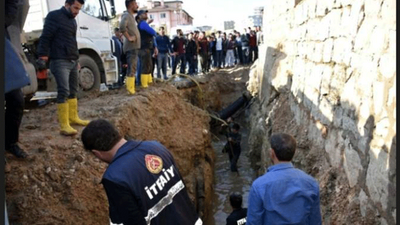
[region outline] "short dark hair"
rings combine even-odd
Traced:
[[[132,1],[133,2],[137,0],[125,0],[125,5],[127,9],[129,5]]]
[[[115,27],[114,30],[114,32],[119,32],[121,30],[117,27]]]
[[[159,29],[165,30],[165,29],[162,25]]]
[[[81,135],[81,139],[83,143],[85,149],[89,150],[108,151],[112,149],[122,138],[118,131],[113,124],[106,120],[102,119],[98,119],[90,122],[83,130]]]
[[[236,130],[240,130],[240,125],[238,123],[234,123],[232,126],[232,128]]]
[[[69,3],[67,4],[71,5],[75,3],[75,1],[77,1],[81,4],[83,5],[84,4],[84,0],[66,0],[65,3]]]
[[[242,206],[242,195],[237,192],[235,192],[231,194],[229,198],[230,203],[232,207],[236,209],[240,209]]]
[[[294,137],[288,134],[284,133],[276,133],[278,134],[273,134],[270,139],[271,148],[273,149],[279,161],[291,161],[295,153],[296,147],[296,141]]]

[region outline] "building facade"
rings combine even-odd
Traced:
[[[166,33],[170,33],[172,28],[183,25],[193,25],[193,17],[188,14],[182,7],[183,1],[168,1],[164,2],[163,0],[159,1],[155,1],[149,0],[144,8],[143,6],[139,9],[148,10],[148,15],[150,19],[153,19],[153,22],[149,25],[155,29],[162,27],[166,28]]]

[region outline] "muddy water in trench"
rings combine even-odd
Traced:
[[[232,211],[229,201],[229,195],[234,192],[238,192],[242,194],[243,198],[243,202],[242,206],[247,208],[248,204],[248,196],[251,185],[255,177],[255,173],[250,166],[250,162],[247,156],[248,150],[248,132],[245,128],[241,126],[242,140],[241,146],[242,148],[238,163],[239,177],[237,174],[230,171],[229,157],[227,153],[222,153],[222,149],[226,142],[226,137],[222,135],[217,136],[221,139],[213,142],[213,146],[216,154],[215,171],[215,180],[213,202],[211,216],[205,221],[205,225],[226,225],[226,219]]]

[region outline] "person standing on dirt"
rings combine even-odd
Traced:
[[[39,59],[50,62],[50,69],[56,80],[57,86],[57,106],[58,118],[60,125],[60,134],[68,136],[77,134],[77,131],[69,125],[75,124],[85,126],[91,121],[87,120],[81,120],[78,116],[77,98],[78,88],[78,71],[80,68],[79,61],[79,55],[76,37],[77,25],[75,18],[79,13],[84,3],[84,0],[66,0],[64,6],[60,9],[49,12],[45,20],[42,34],[39,41],[38,50]]]
[[[126,87],[129,94],[135,94],[135,77],[137,68],[138,54],[141,44],[141,39],[139,31],[137,27],[137,24],[134,17],[134,14],[137,13],[138,6],[136,0],[126,0],[125,4],[127,11],[124,12],[121,17],[120,27],[120,31],[124,36],[123,48],[123,52],[126,54],[126,58],[128,66],[126,78]]]
[[[310,224],[315,225],[322,224],[320,208],[320,196],[319,185],[315,179],[301,170],[294,168],[291,162],[295,153],[296,147],[296,140],[291,135],[283,133],[272,134],[270,141],[270,158],[274,165],[269,167],[266,174],[260,177],[254,181],[250,190],[248,204],[247,225],[280,224]]]
[[[157,56],[158,52],[157,46],[155,40],[157,34],[155,30],[149,26],[150,25],[146,22],[148,19],[147,10],[139,10],[136,17],[138,22],[138,28],[140,33],[141,39],[141,47],[139,53],[141,64],[141,83],[142,87],[147,88],[149,83],[152,83],[152,76],[153,64],[152,53],[154,50],[154,55]]]
[[[190,199],[186,188],[173,157],[171,153],[163,145],[156,141],[145,141],[127,140],[122,137],[114,126],[109,122],[103,119],[99,119],[91,122],[82,132],[81,138],[84,148],[90,151],[99,159],[109,164],[102,178],[102,183],[107,195],[109,203],[109,213],[111,221],[117,224],[121,223],[125,225],[129,224],[142,225],[151,224],[156,225],[160,224],[167,225],[183,224],[188,225],[201,225],[202,221],[197,214],[194,206]]]
[[[241,135],[239,132],[240,128],[240,124],[234,123],[230,128],[227,137],[228,140],[224,147],[223,152],[227,152],[229,156],[230,166],[230,170],[233,172],[238,172],[237,165],[238,160],[241,152]]]
[[[177,29],[177,36],[175,37],[174,38],[171,43],[173,51],[173,54],[172,54],[174,58],[173,62],[172,75],[176,74],[176,72],[177,64],[180,63],[180,73],[183,74],[185,73],[185,67],[186,63],[185,54],[185,47],[186,41],[184,37],[183,32],[181,29]]]
[[[195,41],[194,34],[191,32],[188,36],[187,40],[188,40],[186,48],[185,46],[186,51],[186,55],[185,55],[187,63],[189,64],[188,75],[193,76],[195,75],[195,67],[197,66],[196,62],[197,54],[197,46]]]
[[[226,225],[246,225],[247,209],[248,208],[242,208],[242,195],[236,192],[235,192],[231,194],[229,198],[230,204],[233,210],[231,214],[227,217],[226,221]]]
[[[12,34],[9,33],[7,28],[13,24],[17,19],[18,15],[23,9],[21,6],[19,6],[17,1],[6,0],[5,3],[5,50],[4,86],[5,108],[5,150],[11,153],[18,158],[25,158],[29,155],[24,150],[20,148],[18,144],[19,136],[19,130],[23,116],[24,106],[24,97],[21,88],[29,84],[30,82],[29,76],[26,71],[17,51],[9,38],[14,39]],[[17,42],[20,46],[22,44]]]
[[[169,37],[165,34],[165,29],[164,27],[160,27],[160,33],[161,34],[156,37],[156,41],[158,48],[159,53],[157,57],[158,62],[157,63],[157,78],[161,80],[161,71],[163,74],[163,79],[165,80],[169,79],[167,77],[167,66],[168,56],[172,51]]]
[[[205,74],[208,72],[208,67],[209,47],[209,43],[207,40],[205,32],[201,32],[199,38],[199,44],[200,48],[199,52],[200,60],[201,65],[202,73]]]
[[[121,34],[118,27],[114,28],[114,36],[112,36],[115,46],[115,50],[113,54],[117,59],[118,67],[118,82],[119,86],[121,86],[123,85],[123,81],[121,76],[122,70],[122,65],[121,61],[122,53],[122,47]]]

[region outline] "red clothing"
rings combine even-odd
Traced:
[[[257,46],[256,37],[255,35],[250,35],[249,42],[249,46],[252,47],[256,47]]]
[[[208,42],[205,38],[203,39],[199,39],[200,51],[201,52],[207,54],[208,54]]]

